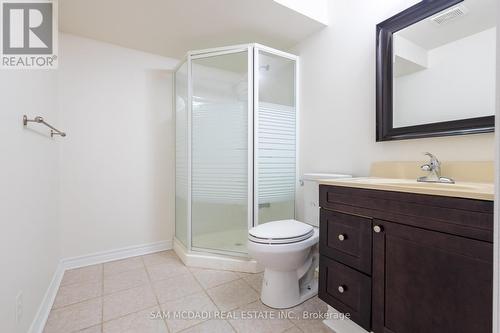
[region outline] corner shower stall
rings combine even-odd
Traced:
[[[295,218],[295,195],[297,183],[297,86],[298,60],[296,56],[257,44],[246,44],[220,48],[188,52],[185,60],[175,71],[174,93],[176,134],[176,149],[175,244],[187,253],[215,254],[219,256],[247,257],[246,245],[249,228],[269,221]]]

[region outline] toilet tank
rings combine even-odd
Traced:
[[[345,178],[350,178],[353,176],[344,174],[324,173],[308,173],[303,175],[301,179],[303,186],[304,215],[304,222],[313,226],[319,227],[319,187],[318,180],[334,179]]]

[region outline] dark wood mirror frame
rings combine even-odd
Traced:
[[[429,17],[447,8],[462,2],[464,0],[424,0],[419,3],[382,22],[377,25],[376,73],[376,141],[385,141],[432,137],[484,133],[494,131],[494,116],[489,116],[426,124],[394,128],[393,123],[393,66],[392,62],[393,44],[393,34],[398,31]]]

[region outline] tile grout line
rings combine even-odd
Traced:
[[[245,282],[254,290],[259,294],[259,299],[260,301],[260,297],[261,291],[260,291],[252,286],[245,278],[246,277],[242,277],[240,278],[244,280],[244,282]],[[263,275],[263,272],[259,272],[261,273],[251,273],[257,275],[261,274]],[[261,277],[263,278],[263,276]],[[261,283],[262,285],[262,282]],[[262,286],[261,287],[262,289]]]
[[[225,320],[234,332],[238,332],[236,328],[237,327],[234,327],[232,323],[228,320]]]
[[[80,300],[80,301],[69,304],[56,308],[51,308],[51,312],[53,310],[57,310],[64,309],[68,307],[72,306],[99,298],[104,298],[104,297],[131,290],[132,289],[138,288],[147,285],[145,284],[140,284],[142,285],[138,285],[124,289],[119,290],[111,293],[106,294],[105,295],[103,290],[102,292],[104,293],[100,296],[93,297],[86,299]],[[102,291],[104,288],[104,286],[102,286]],[[160,280],[158,281],[162,281],[164,280]],[[101,283],[104,284],[104,282]],[[146,273],[147,275],[147,270]],[[178,276],[180,275],[175,275]],[[119,318],[121,317],[116,317]]]
[[[103,289],[103,296],[113,295],[114,294],[130,290],[144,285],[149,282],[149,278],[148,277],[148,282],[140,282],[139,284],[135,284],[122,289],[120,289],[106,293],[105,289],[104,291]],[[141,267],[142,268],[136,268],[136,269],[113,275],[113,278],[116,278],[117,275],[126,274],[128,274],[136,271],[139,272],[143,273],[147,276],[148,273],[146,269]],[[106,279],[110,279],[109,275]],[[123,277],[120,278],[123,279]]]
[[[209,299],[212,302],[216,309],[220,311],[219,307],[218,307],[214,301],[206,291],[205,287],[204,287],[194,274],[189,268],[188,266],[184,265],[184,263],[182,264],[186,267],[190,274],[196,282],[200,287],[202,291]],[[208,320],[203,320],[199,323],[188,327],[186,327],[186,330],[195,326],[199,324],[201,324],[207,321]]]
[[[156,300],[157,305],[161,313],[162,313],[163,310],[158,297],[155,290],[154,289],[153,282],[150,275],[146,264],[144,260],[144,256],[141,256],[141,259],[148,278],[151,289]],[[162,314],[162,320],[164,323],[167,332],[171,332],[169,325],[167,323],[165,317],[164,319]]]
[[[142,311],[148,310],[149,308],[153,309],[154,307],[153,305],[152,307],[144,308],[140,310],[139,310],[116,317],[110,319],[103,322],[104,323],[108,323],[116,320],[121,319],[130,315],[136,314]]]
[[[81,301],[69,304],[64,306],[65,307],[51,308],[51,312],[53,311],[57,311],[65,309],[72,306],[79,305],[79,304],[87,302],[101,298],[103,297],[101,296],[97,296],[95,297],[89,298]]]
[[[237,279],[220,284],[220,285],[209,288],[205,288],[198,280],[194,274],[189,268],[190,267],[186,266],[193,277],[198,283],[201,286],[202,290],[205,294],[211,301],[214,305],[216,309],[220,312],[222,311],[213,298],[209,295],[208,290],[211,289],[216,288],[225,284],[236,281],[242,278],[239,277],[238,279]],[[234,332],[237,332],[236,328],[228,321],[230,320],[224,320],[231,328]],[[189,328],[197,326],[199,324],[191,326],[185,329],[186,330]],[[199,323],[200,325],[208,320],[205,320]],[[233,311],[235,310],[230,310]]]
[[[102,289],[101,298],[101,333],[104,333],[104,264],[100,264],[101,266],[101,291]]]
[[[210,296],[207,292],[207,290],[196,277],[193,272],[189,269],[190,267],[185,265],[177,256],[176,260],[179,260],[183,266],[187,268],[188,273],[184,273],[171,276],[167,278],[156,281],[158,282],[170,279],[174,277],[185,275],[190,275],[198,285],[201,288],[201,293],[204,293],[213,304],[217,310],[221,311],[215,302]],[[168,302],[178,301],[183,299],[194,295],[200,292],[195,292],[173,299],[169,300]],[[189,329],[196,326],[201,325],[209,320],[205,319],[200,322],[190,326],[186,327],[179,331],[179,333]],[[232,282],[238,280],[239,278],[234,280],[223,283],[217,286],[211,288],[215,288],[224,284]],[[230,323],[226,319],[225,321],[230,325],[232,329],[236,332]],[[161,264],[149,265],[152,266],[159,265]],[[170,330],[167,324],[167,328]],[[197,268],[196,266],[192,268]],[[155,295],[156,297],[156,292]],[[161,304],[160,307],[161,309]]]
[[[104,333],[104,264],[100,264],[101,266],[101,333]]]
[[[249,287],[259,295],[259,301],[260,299],[260,294],[250,283],[246,281],[244,277],[239,278]]]
[[[156,294],[154,291],[152,284],[153,283],[150,277],[143,259],[142,258],[142,262],[145,270],[148,277],[149,283],[129,288],[112,293],[109,294],[105,296],[107,296],[122,292],[141,287],[148,285],[151,287],[154,296],[157,304],[161,311],[161,306],[158,299]],[[149,307],[147,308],[139,309],[139,310],[129,313],[104,321],[104,317],[103,319],[103,323],[106,323],[120,319],[130,315],[139,313],[140,312],[148,309]],[[166,320],[163,320],[167,329],[168,332],[170,332],[168,326],[165,321]],[[125,271],[121,273],[124,273],[129,271]],[[143,257],[141,256],[135,256],[138,257]]]
[[[222,286],[226,284],[232,283],[237,281],[239,280],[243,280],[243,283],[249,287],[252,291],[256,292],[258,296],[259,296],[257,300],[251,301],[247,303],[242,304],[231,310],[227,310],[230,311],[234,311],[239,309],[243,306],[253,303],[257,301],[260,301],[260,293],[255,289],[247,282],[245,281],[243,277],[238,277],[237,279],[226,282],[219,285],[208,288],[202,288],[207,291],[207,295],[212,299],[208,293],[208,290],[214,289]],[[214,300],[212,300],[219,310],[222,311],[216,304]]]
[[[233,271],[228,271],[222,270],[224,271],[219,270],[202,268],[196,267],[190,267],[186,266],[186,267],[190,272],[196,280],[197,280],[203,289],[212,289],[223,285],[237,280],[241,279],[241,277]],[[237,278],[232,280],[226,281],[216,285],[211,286],[206,288],[202,285],[201,284],[201,282],[197,277],[192,271],[191,268],[208,271],[223,272],[229,272],[234,273],[237,277]]]
[[[85,281],[83,282],[75,282],[63,285],[61,284],[58,289],[65,288],[77,285],[86,284],[97,284],[100,282],[96,281]]]
[[[297,329],[301,332],[305,332],[304,333],[306,332],[300,327],[294,323],[292,322]]]
[[[148,277],[149,283],[148,285],[150,286],[153,292],[153,294],[156,300],[156,304],[160,310],[161,311],[162,311],[160,302],[152,286],[153,282],[150,277],[148,270],[147,272],[147,267],[144,261],[145,260],[142,260],[144,267],[145,270]],[[136,314],[149,308],[153,308],[154,307],[150,307],[146,308],[140,309],[139,310],[110,319],[106,321],[105,322],[103,317],[103,323],[107,323],[116,320],[120,319],[133,314]],[[146,284],[142,284],[144,285],[137,286],[106,295],[106,296],[115,294],[121,292],[130,290],[136,288],[146,286]],[[170,330],[167,324],[163,318],[164,322],[168,332],[170,332]],[[163,281],[164,279],[160,280],[158,281]],[[177,275],[175,276],[179,276],[181,275]]]
[[[237,308],[232,311],[234,311],[238,310],[243,311],[244,307],[254,303],[258,302],[264,306],[265,307],[271,309],[271,311],[281,311],[283,310],[271,308],[264,304],[260,299],[260,292],[251,286],[250,283],[245,280],[243,276],[241,278],[249,287],[255,291],[256,291],[259,296],[259,298],[255,301],[250,302],[237,307]],[[292,326],[283,330],[284,331],[278,332],[280,333],[284,333],[294,327],[298,329],[300,332],[304,332],[302,329],[291,320],[287,318],[286,317],[285,321],[288,321]],[[233,329],[237,332],[238,332],[236,328]],[[229,321],[227,322],[233,327]],[[252,273],[255,274],[260,274],[258,273]]]
[[[186,332],[188,330],[202,325],[211,320],[205,320],[196,324],[185,328],[177,332],[178,333]],[[234,333],[238,333],[237,332],[231,324],[227,320],[221,319],[221,321],[223,321],[227,323],[233,331]],[[214,318],[213,320],[215,320]]]
[[[93,300],[97,298],[102,297],[102,295],[94,296],[80,300],[76,302],[65,304],[67,305],[55,307],[55,299],[53,304],[50,310],[56,310],[63,309],[67,307],[81,303],[88,301]],[[74,286],[79,285],[77,286],[86,285],[97,285],[100,283],[96,282],[92,282],[90,283],[79,283],[71,285]],[[57,289],[56,300],[57,298],[57,294],[60,292],[61,288],[61,287]]]
[[[49,317],[54,311],[58,311],[63,310],[68,307],[77,305],[82,303],[87,302],[98,299],[101,299],[101,321],[96,324],[86,327],[84,327],[72,332],[73,333],[77,333],[83,330],[99,325],[101,325],[101,333],[102,333],[102,294],[101,296],[91,297],[87,299],[84,299],[80,301],[63,306],[55,308],[53,303],[49,313]],[[61,288],[72,286],[90,284],[98,284],[99,282],[94,281],[88,282],[77,282],[64,285],[60,284],[57,290],[56,294],[56,298]],[[101,293],[102,291],[103,285],[102,276],[102,272],[101,274]],[[44,332],[48,322],[48,321],[48,317],[43,328]],[[102,269],[102,264],[96,264],[95,266],[101,265],[101,271]],[[65,271],[62,276],[61,281],[64,277]],[[55,304],[56,299],[53,300]]]
[[[205,292],[207,295],[212,301],[216,307],[219,311],[222,311],[212,298],[208,293],[208,289],[213,289],[221,286],[225,284],[228,284],[239,280],[243,280],[243,277],[238,275],[238,279],[226,282],[218,286],[211,287],[206,289],[202,287]],[[242,307],[257,301],[252,301],[252,302],[244,304],[241,305],[235,308],[236,309],[229,310],[226,312],[241,310]],[[238,332],[238,331],[229,320],[224,320],[227,322],[234,332]],[[249,285],[250,289],[255,290],[250,286]],[[248,284],[244,280],[243,283]],[[259,299],[257,300],[260,300],[260,296]]]
[[[104,267],[106,264],[117,263],[115,262],[125,261],[136,258],[141,257],[143,256],[136,256],[134,257],[126,258],[108,262],[101,264],[103,268],[103,278],[108,277],[108,278],[112,276],[129,272],[134,270],[141,269],[139,268],[128,268],[122,271],[117,272],[113,273],[109,273],[106,277],[106,275],[104,271]],[[144,267],[144,263],[142,259],[141,260],[141,261]]]

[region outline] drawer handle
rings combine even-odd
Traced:
[[[383,230],[382,226],[376,225],[373,227],[373,229],[375,233],[379,233],[383,231]]]
[[[342,294],[346,291],[347,288],[345,287],[347,286],[341,285],[338,287],[338,292]]]
[[[338,237],[339,241],[345,241],[343,240],[347,239],[347,235],[343,234],[339,234]]]

